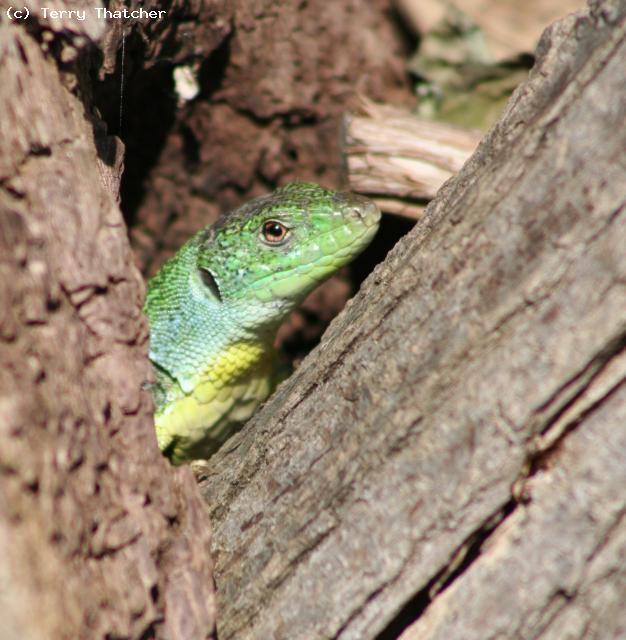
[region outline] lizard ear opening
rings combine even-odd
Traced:
[[[216,281],[214,277],[208,270],[200,268],[199,272],[201,280],[216,300],[222,303],[222,297],[218,286]]]

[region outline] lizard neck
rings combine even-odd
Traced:
[[[158,313],[153,311],[150,318],[152,337],[150,345],[150,358],[155,367],[157,382],[155,393],[157,410],[175,398],[192,393],[201,384],[211,383],[220,387],[232,385],[253,370],[261,368],[267,375],[275,360],[274,341],[279,322],[262,322],[263,310],[256,302],[242,301],[220,301],[208,298],[203,291],[196,291],[190,287],[183,303],[175,308],[168,307]]]
[[[264,300],[256,296],[221,299],[210,291],[202,280],[196,265],[197,249],[193,243],[189,243],[172,259],[150,283],[146,307],[151,329],[150,358],[154,365],[157,377],[156,400],[157,408],[170,401],[172,397],[191,393],[200,381],[214,380],[227,384],[260,363],[274,362],[273,344],[278,326],[289,310],[282,301],[271,298]]]

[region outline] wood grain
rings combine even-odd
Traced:
[[[624,599],[624,582],[615,569],[624,553],[623,353],[626,342],[626,183],[624,179],[626,50],[623,2],[594,2],[589,13],[566,18],[544,34],[531,78],[515,92],[504,114],[457,177],[444,186],[415,230],[399,243],[325,335],[320,345],[236,438],[212,459],[212,473],[202,485],[213,516],[220,639],[275,638],[392,638],[416,620],[409,637],[545,637],[558,637],[557,615],[574,628],[597,625],[601,614],[607,629],[623,628],[617,598]],[[584,610],[594,587],[604,594],[607,609]],[[507,591],[494,603],[495,584]],[[524,571],[506,570],[525,560]]]

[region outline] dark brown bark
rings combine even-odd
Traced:
[[[319,346],[246,427],[211,460],[211,474],[202,483],[212,513],[221,638],[394,638],[408,625],[406,638],[614,638],[624,634],[626,527],[626,352],[626,190],[624,156],[626,145],[626,8],[621,1],[593,2],[590,13],[568,17],[544,34],[531,78],[515,93],[505,113],[458,176],[445,185],[416,229],[400,242],[326,334]]]
[[[149,376],[146,323],[141,313],[144,286],[134,263],[126,231],[116,200],[122,150],[114,138],[103,136],[97,120],[90,118],[89,85],[70,61],[83,54],[78,50],[85,44],[63,28],[97,38],[99,26],[91,23],[53,24],[44,32],[39,21],[9,23],[3,16],[0,29],[0,535],[4,555],[0,567],[0,634],[3,639],[161,638],[171,640],[207,638],[212,634],[215,613],[209,552],[210,529],[205,508],[189,469],[173,469],[157,450],[151,418],[152,402],[142,386]]]

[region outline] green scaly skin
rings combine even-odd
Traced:
[[[279,325],[310,291],[363,250],[375,235],[380,219],[380,211],[374,203],[358,195],[331,191],[314,184],[294,183],[249,202],[193,236],[161,269],[149,282],[145,307],[150,326],[150,355],[156,378],[153,392],[156,408],[155,420],[159,447],[175,463],[208,457],[245,422],[273,390],[277,382],[276,359],[273,343]],[[281,223],[285,236],[279,243],[273,236],[266,237],[267,223]]]

